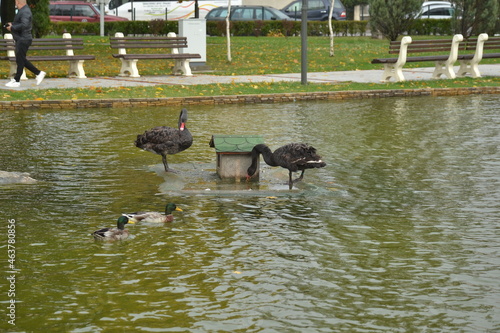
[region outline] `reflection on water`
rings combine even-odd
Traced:
[[[134,148],[134,136],[156,125],[175,126],[180,108],[3,112],[0,116],[0,171],[27,172],[38,181],[34,184],[1,185],[3,276],[7,277],[7,219],[16,219],[16,318],[15,328],[2,319],[2,331],[31,332],[319,332],[430,331],[491,332],[500,330],[499,241],[500,122],[498,96],[394,99],[261,105],[192,106],[188,126],[194,137],[193,147],[168,159],[179,174],[164,174],[160,156]],[[215,153],[208,144],[212,134],[262,134],[272,150],[287,142],[306,142],[316,147],[328,165],[324,168],[306,171],[304,181],[288,191],[286,170],[264,166],[258,183],[236,183],[219,180],[215,173]],[[127,241],[113,244],[95,243],[89,233],[99,228],[115,225],[118,214],[140,210],[163,210],[166,201],[173,201],[185,212],[177,212],[175,222],[166,225],[140,224],[127,226],[132,235]],[[5,278],[0,280],[2,311],[6,319],[8,285]]]

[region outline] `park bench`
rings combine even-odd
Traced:
[[[382,81],[390,80],[391,77],[394,77],[396,81],[405,81],[402,69],[406,62],[422,62],[433,61],[435,64],[435,68],[431,78],[438,78],[442,75],[452,78],[456,77],[455,73],[453,69],[453,64],[457,61],[459,44],[463,39],[463,35],[457,34],[451,40],[436,39],[438,40],[422,40],[412,41],[411,37],[407,36],[403,37],[401,41],[390,41],[389,54],[399,54],[398,58],[380,58],[372,60],[371,64],[384,64],[384,71]],[[446,54],[439,54],[415,56],[408,57],[407,54],[412,53],[442,53],[446,51]]]
[[[476,38],[471,38],[466,40],[462,49],[469,51],[475,51],[474,54],[459,54],[458,59],[460,67],[457,73],[458,76],[464,76],[469,72],[473,78],[482,77],[478,67],[479,62],[483,59],[490,58],[500,58],[500,53],[497,52],[493,53],[484,53],[484,50],[494,50],[492,49],[500,50],[500,37],[488,37],[487,33],[482,33]]]
[[[111,56],[121,59],[121,67],[119,76],[140,77],[137,65],[138,60],[162,60],[160,59],[174,60],[173,75],[183,75],[188,76],[192,75],[189,63],[190,59],[201,58],[201,54],[180,53],[178,49],[187,47],[187,38],[178,36],[172,32],[165,37],[161,36],[135,37],[125,36],[121,33],[116,33],[114,37],[110,37],[110,46],[114,49],[118,49],[118,53]],[[142,52],[147,49],[157,53],[127,53],[127,49],[141,49]]]
[[[79,50],[84,48],[83,43],[83,39],[79,38],[72,38],[71,34],[65,33],[62,38],[35,38],[30,46],[27,58],[30,62],[47,61],[69,61],[68,77],[86,78],[83,66],[85,60],[95,60],[95,56],[91,55],[75,55],[74,50]],[[0,56],[0,60],[8,60],[10,63],[9,77],[13,77],[17,71],[17,67],[15,57],[15,42],[11,33],[4,35],[4,39],[0,39],[0,51],[6,51],[6,56]],[[26,80],[26,73],[23,72],[21,79]],[[57,54],[56,51],[65,51],[64,54]]]

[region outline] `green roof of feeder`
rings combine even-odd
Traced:
[[[210,143],[210,147],[214,147],[216,151],[222,153],[226,152],[247,153],[251,152],[254,146],[258,144],[264,143],[263,137],[260,135],[213,135]]]

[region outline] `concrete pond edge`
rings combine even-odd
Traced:
[[[480,95],[481,94],[500,94],[500,87],[462,87],[460,88],[439,88],[380,90],[367,90],[287,93],[267,94],[229,95],[181,97],[149,98],[105,99],[50,100],[12,101],[0,101],[0,111],[59,109],[104,108],[148,107],[165,106],[213,105],[228,104],[282,103],[288,102],[328,100],[342,100],[399,97]]]

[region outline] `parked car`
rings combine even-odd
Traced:
[[[78,1],[55,1],[49,3],[49,10],[50,20],[53,22],[64,21],[87,22],[100,22],[100,13],[97,7],[90,3]],[[104,15],[104,22],[117,21],[126,21],[129,19],[116,16]]]
[[[319,21],[324,21],[328,20],[328,16],[331,3],[331,0],[308,0],[308,9],[307,14],[308,20]],[[294,0],[289,4],[282,9],[281,11],[290,17],[296,19],[300,20],[302,15],[302,0]],[[335,0],[332,16],[332,20],[346,20],[346,10],[344,6],[340,0]]]
[[[242,21],[265,20],[290,20],[292,19],[277,9],[272,7],[266,6],[231,6],[231,10],[230,21]],[[225,20],[227,16],[228,10],[228,6],[222,6],[212,9],[204,18],[208,21],[216,21]]]
[[[421,12],[420,10],[419,16],[420,18],[443,19],[450,19],[453,17],[455,9],[451,3],[446,1],[427,1],[422,4]]]

